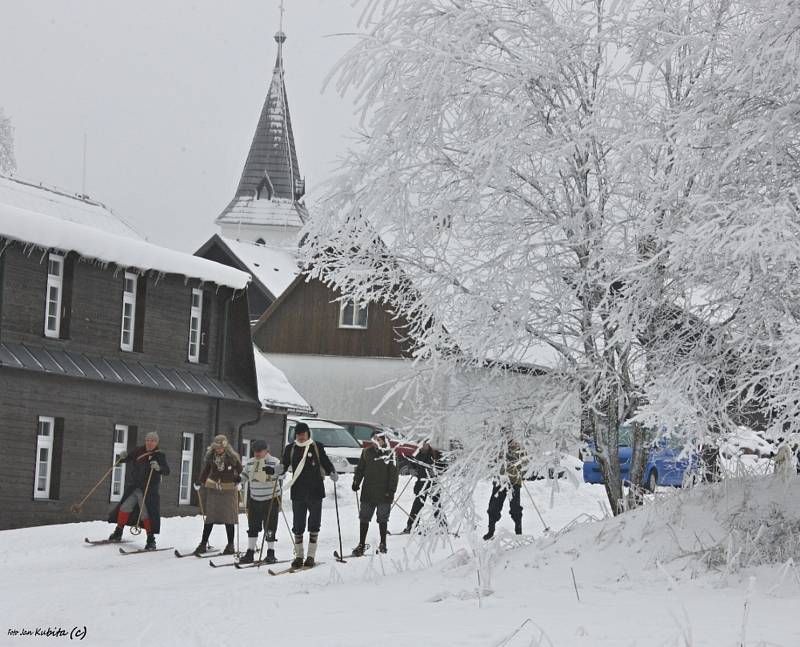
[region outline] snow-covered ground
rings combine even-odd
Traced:
[[[642,510],[596,523],[588,518],[603,516],[603,487],[562,483],[555,493],[545,481],[527,484],[551,532],[542,538],[542,526],[523,491],[524,530],[542,539],[513,536],[506,508],[498,534],[481,556],[482,595],[478,596],[478,575],[471,547],[486,547],[479,537],[485,526],[439,542],[437,548],[410,536],[390,536],[389,554],[334,563],[332,551],[338,547],[332,483],[328,482],[318,560],[325,563],[311,571],[274,578],[262,569],[210,569],[206,560],[173,558],[171,551],[120,557],[116,546],[85,547],[83,537],[103,538],[111,531],[108,523],[90,522],[0,532],[0,565],[3,581],[0,645],[20,645],[60,639],[11,636],[9,630],[86,627],[85,645],[221,645],[245,643],[336,647],[490,645],[735,647],[740,646],[800,646],[800,574],[786,559],[777,565],[756,565],[728,572],[725,564],[736,560],[722,551],[710,569],[703,560],[714,543],[725,539],[719,520],[744,500],[773,519],[800,518],[800,478],[782,483],[770,477],[738,487],[735,481],[682,493],[665,489]],[[190,550],[197,544],[201,528],[199,517],[164,519],[158,546]],[[349,477],[343,476],[338,485],[343,542],[347,552],[357,541],[356,508]],[[289,558],[290,545],[285,524],[280,521],[278,558]],[[475,492],[479,510],[485,509],[490,486],[484,482]],[[399,533],[406,518],[396,507],[389,528]],[[413,497],[409,486],[399,504],[408,511]],[[211,543],[224,543],[224,528],[216,527]],[[741,552],[754,565],[760,552]],[[760,531],[760,538],[772,539],[775,532]],[[368,541],[377,545],[375,525]],[[246,545],[244,516],[241,543]]]

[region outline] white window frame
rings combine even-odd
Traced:
[[[340,304],[339,328],[354,329],[367,329],[368,325],[368,304],[363,307],[356,304],[353,299],[341,301]],[[345,319],[345,311],[349,304],[352,304],[352,315],[349,321]],[[364,321],[363,325],[358,322],[358,313],[362,311],[364,312]]]
[[[191,503],[192,481],[192,475],[194,452],[195,435],[192,433],[182,433],[181,458],[181,466],[179,486],[179,505],[188,505]],[[188,440],[188,449],[186,449],[187,443]]]
[[[203,290],[194,288],[192,291],[192,297],[190,315],[188,357],[189,362],[195,363],[199,363],[200,349],[202,338],[202,316],[203,294]]]
[[[120,346],[121,350],[130,352],[133,351],[134,343],[136,307],[136,297],[138,285],[138,275],[130,272],[125,272],[124,276],[121,321]],[[126,305],[130,307],[129,326],[126,329],[126,317],[125,315]],[[132,282],[132,292],[127,289],[129,280]],[[125,336],[128,332],[128,342],[125,341]]]
[[[47,285],[45,299],[45,309],[44,332],[45,336],[51,338],[60,338],[61,309],[62,305],[64,262],[64,254],[50,253],[48,257],[48,270]],[[51,317],[54,318],[54,328],[50,328],[49,324]],[[55,300],[51,300],[51,290],[55,290]],[[57,267],[57,274],[52,273],[53,264]]]
[[[34,488],[34,499],[45,500],[50,498],[51,477],[53,458],[53,451],[55,427],[55,417],[41,416],[38,418],[37,439],[35,461]],[[42,467],[44,470],[44,489],[39,489],[39,484],[42,477],[41,473]],[[42,450],[47,450],[46,459],[41,461],[41,454]],[[42,434],[42,430],[47,430],[48,434]]]
[[[110,502],[116,502],[121,501],[124,490],[126,467],[124,464],[114,466],[111,477]],[[119,455],[124,451],[127,451],[129,428],[127,425],[116,424],[114,428],[113,459],[114,464],[119,459]],[[116,486],[117,492],[114,491]]]

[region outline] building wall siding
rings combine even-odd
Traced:
[[[182,433],[201,433],[204,447],[217,431],[215,424],[219,414],[219,430],[236,443],[239,426],[257,416],[257,405],[223,401],[217,414],[218,401],[207,398],[118,385],[92,383],[67,377],[37,374],[0,367],[0,438],[6,466],[0,485],[0,529],[105,518],[110,508],[110,479],[106,480],[86,503],[78,516],[69,511],[71,505],[80,501],[109,468],[112,459],[114,424],[136,425],[137,443],[142,445],[146,432],[159,431],[160,443],[172,471],[160,484],[162,516],[197,514],[197,507],[178,504]],[[33,496],[37,425],[39,415],[64,418],[64,432],[59,501],[34,501]],[[276,437],[283,424],[283,416],[267,414],[257,426],[243,428],[243,438]]]
[[[317,280],[297,284],[285,297],[265,321],[254,330],[254,338],[257,346],[266,353],[288,353],[358,357],[403,357],[406,353],[406,345],[402,342],[404,322],[393,319],[391,314],[379,304],[370,302],[368,312],[368,326],[366,330],[339,328],[340,305],[334,299],[339,295]]]
[[[111,265],[104,267],[80,260],[75,264],[72,294],[69,339],[52,339],[44,336],[45,299],[47,276],[47,254],[38,249],[29,254],[20,245],[9,245],[2,254],[5,268],[3,306],[0,312],[0,326],[3,341],[28,343],[104,356],[138,360],[170,367],[189,367],[215,376],[219,371],[219,335],[223,324],[224,302],[233,293],[229,288],[208,289],[211,299],[208,340],[208,364],[191,364],[188,360],[188,338],[192,287],[198,287],[198,282],[174,275],[156,277],[151,274],[139,277],[139,281],[147,281],[143,352],[128,352],[120,350],[120,336],[124,269]]]

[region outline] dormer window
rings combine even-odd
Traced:
[[[358,305],[352,300],[342,301],[340,307],[339,328],[366,329],[368,317],[368,306],[365,304],[364,306]]]
[[[270,180],[268,176],[265,176],[261,181],[256,191],[256,200],[271,200],[274,193],[274,189]]]

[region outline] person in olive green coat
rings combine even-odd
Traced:
[[[372,444],[362,450],[361,456],[354,475],[352,489],[357,493],[363,481],[363,488],[361,493],[359,514],[360,524],[360,540],[358,546],[353,549],[353,555],[359,556],[364,554],[366,538],[371,519],[376,511],[380,534],[379,552],[387,553],[386,541],[389,516],[398,483],[398,470],[395,456],[392,451],[384,434],[376,430],[372,435]]]

